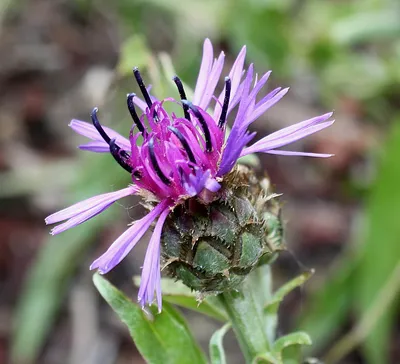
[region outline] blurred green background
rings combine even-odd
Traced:
[[[99,105],[102,122],[126,134],[131,122],[125,106],[125,95],[136,88],[131,76],[132,66],[139,66],[158,97],[177,96],[165,76],[176,73],[189,85],[193,86],[197,76],[203,40],[209,36],[217,50],[225,50],[228,69],[242,45],[247,44],[247,64],[254,62],[258,73],[273,69],[270,90],[277,85],[292,87],[289,95],[253,125],[259,137],[282,127],[331,110],[335,111],[336,125],[297,144],[297,149],[337,155],[327,161],[294,157],[261,156],[260,176],[267,171],[277,192],[284,192],[287,250],[273,266],[277,286],[307,269],[316,268],[316,274],[305,286],[287,297],[280,313],[279,334],[301,329],[311,334],[314,344],[307,354],[321,358],[327,363],[400,363],[399,295],[400,277],[400,6],[399,0],[186,0],[120,0],[112,2],[97,0],[42,0],[2,1],[0,5],[0,363],[143,363],[125,330],[92,286],[89,265],[127,225],[142,212],[137,200],[124,201],[92,221],[56,237],[49,237],[44,217],[69,203],[126,185],[130,179],[109,156],[78,152],[75,147],[83,140],[66,127],[72,118],[87,120],[91,109]],[[142,244],[107,277],[134,299],[136,294],[131,277],[138,273],[146,243]],[[216,326],[214,322],[193,314],[188,318],[197,338],[205,345]],[[233,336],[226,339],[230,363],[241,363]]]

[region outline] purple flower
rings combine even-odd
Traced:
[[[248,132],[248,127],[287,93],[288,89],[277,88],[257,101],[258,94],[265,85],[271,72],[267,72],[259,79],[254,73],[252,64],[245,72],[244,67],[246,48],[242,48],[229,74],[224,80],[225,86],[221,94],[215,96],[215,89],[223,71],[224,52],[214,59],[212,43],[207,38],[204,43],[202,61],[192,101],[187,100],[182,83],[178,77],[174,77],[183,110],[182,115],[168,114],[164,107],[164,102],[178,102],[170,98],[161,101],[151,96],[142,79],[138,69],[134,69],[134,75],[145,100],[140,99],[134,94],[127,95],[127,106],[134,122],[127,139],[111,129],[101,126],[97,117],[97,107],[91,113],[92,124],[72,119],[70,125],[73,130],[90,139],[89,143],[79,146],[84,150],[95,152],[110,152],[115,159],[132,177],[132,185],[124,189],[90,198],[49,216],[45,220],[47,224],[65,221],[51,230],[53,235],[80,224],[100,213],[122,197],[146,192],[157,204],[146,216],[132,224],[110,247],[103,255],[94,261],[90,268],[96,269],[103,274],[109,272],[128,254],[149,228],[152,223],[157,220],[147,251],[143,266],[141,283],[138,299],[142,306],[153,303],[155,293],[158,306],[161,311],[160,262],[160,238],[164,223],[170,211],[189,198],[196,196],[205,202],[219,190],[224,176],[232,170],[238,158],[256,152],[285,155],[328,157],[332,155],[286,151],[277,149],[323,129],[333,124],[331,112],[287,127],[273,133],[248,146],[256,134]],[[237,105],[237,111],[229,137],[225,141],[225,130],[227,117]],[[141,110],[141,114],[137,113],[135,105]]]

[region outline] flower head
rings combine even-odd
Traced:
[[[218,193],[226,175],[233,169],[238,158],[256,152],[275,154],[326,157],[331,155],[286,151],[277,149],[332,125],[331,112],[279,130],[249,145],[256,133],[248,131],[248,127],[286,94],[288,89],[276,88],[258,101],[257,96],[266,84],[271,72],[267,72],[259,79],[255,73],[251,64],[245,72],[244,65],[246,48],[243,47],[224,82],[224,88],[220,95],[215,95],[215,89],[223,71],[224,53],[214,60],[212,43],[207,38],[204,43],[203,56],[193,98],[188,100],[181,80],[177,77],[173,78],[178,90],[180,101],[172,99],[158,100],[149,93],[138,69],[134,69],[134,75],[143,96],[144,101],[133,94],[127,94],[127,106],[133,120],[128,139],[99,123],[96,107],[91,114],[92,124],[74,119],[70,124],[73,130],[90,139],[89,143],[80,146],[81,149],[100,153],[109,152],[122,167],[132,175],[132,185],[124,189],[90,198],[49,216],[44,220],[49,224],[66,221],[52,229],[51,234],[56,234],[82,223],[103,211],[120,198],[145,192],[158,202],[150,212],[127,229],[110,247],[104,254],[93,262],[90,268],[96,269],[103,274],[109,272],[129,253],[156,219],[155,228],[148,246],[143,266],[139,300],[142,306],[152,303],[155,293],[159,309],[161,309],[160,266],[160,240],[164,224],[171,210],[194,196],[205,203]],[[168,113],[164,107],[165,102],[176,102],[182,105],[182,114]],[[237,107],[231,132],[225,141],[226,118]],[[137,113],[136,106],[141,112]]]

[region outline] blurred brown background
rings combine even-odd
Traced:
[[[260,176],[267,170],[277,192],[283,193],[288,250],[274,265],[277,286],[306,269],[315,268],[316,273],[309,283],[286,298],[280,313],[279,334],[302,328],[314,338],[314,348],[307,354],[331,359],[333,349],[340,353],[333,362],[348,363],[400,363],[400,340],[398,300],[399,280],[390,279],[400,260],[400,171],[398,167],[400,162],[400,7],[398,1],[382,0],[323,1],[311,0],[188,0],[120,0],[113,3],[99,0],[40,0],[2,1],[0,6],[0,363],[88,364],[143,363],[127,332],[93,287],[89,265],[125,227],[127,223],[143,213],[136,200],[125,200],[100,217],[57,237],[49,237],[43,218],[72,202],[125,185],[130,180],[110,156],[79,152],[75,147],[84,139],[75,135],[67,125],[72,118],[87,120],[92,107],[99,105],[102,123],[126,134],[130,120],[125,105],[125,94],[135,90],[131,68],[138,65],[162,97],[168,89],[159,76],[159,63],[168,64],[168,53],[179,76],[189,85],[194,85],[200,63],[201,45],[205,37],[210,37],[217,49],[227,53],[227,69],[244,43],[248,48],[247,62],[254,62],[259,73],[273,69],[270,89],[277,85],[292,86],[289,95],[254,124],[259,137],[282,127],[334,109],[337,122],[334,126],[296,144],[297,150],[336,154],[334,158],[321,160],[293,157],[261,156]],[[137,294],[130,278],[139,272],[145,245],[144,241],[107,277],[134,300]],[[190,312],[188,319],[203,347],[219,324]],[[232,334],[225,341],[230,363],[241,362]],[[348,332],[349,350],[336,346]]]

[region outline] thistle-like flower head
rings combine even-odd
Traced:
[[[159,309],[161,309],[160,266],[161,246],[160,241],[164,223],[171,211],[193,197],[205,204],[212,202],[219,192],[226,176],[231,172],[240,157],[257,152],[273,154],[319,157],[330,157],[326,154],[285,151],[277,149],[330,126],[333,122],[329,113],[303,121],[270,134],[250,145],[256,133],[248,131],[248,127],[286,94],[289,88],[277,88],[258,100],[258,94],[266,84],[271,72],[267,72],[260,79],[254,74],[253,65],[244,70],[246,48],[243,47],[224,82],[224,88],[220,95],[215,95],[215,89],[223,71],[224,53],[214,60],[212,43],[205,39],[201,65],[192,101],[187,99],[182,82],[178,77],[174,77],[180,99],[176,101],[172,98],[158,100],[150,94],[143,81],[139,70],[135,68],[133,73],[143,96],[144,101],[134,94],[127,94],[127,106],[133,120],[128,139],[99,123],[96,107],[91,114],[92,124],[74,119],[70,124],[73,130],[90,139],[89,143],[79,146],[84,150],[110,153],[115,159],[132,177],[132,184],[124,189],[95,196],[51,215],[44,220],[49,224],[65,221],[51,230],[53,235],[78,225],[102,212],[122,197],[135,194],[150,195],[157,202],[146,216],[132,224],[110,247],[104,254],[93,262],[90,268],[96,269],[103,274],[114,268],[131,250],[155,221],[155,227],[148,246],[143,266],[141,284],[138,298],[142,306],[153,302],[155,292]],[[166,102],[176,102],[182,104],[182,112],[178,115],[168,113],[164,107]],[[225,141],[226,119],[237,108],[230,134]]]

